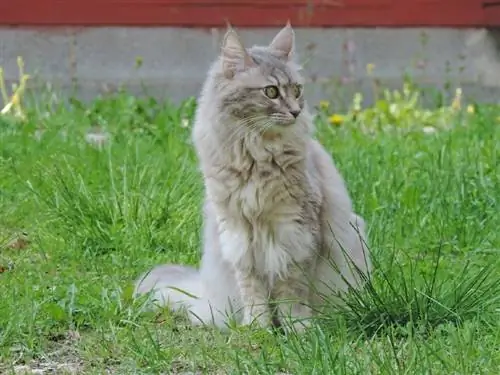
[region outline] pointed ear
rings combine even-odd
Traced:
[[[228,29],[223,39],[221,53],[223,68],[225,76],[230,79],[234,76],[236,72],[245,70],[254,65],[254,62],[248,54],[235,30],[228,24]]]
[[[293,55],[295,48],[295,37],[293,29],[289,21],[288,21],[286,25],[274,38],[268,47],[278,52],[282,53],[284,58],[290,60]]]

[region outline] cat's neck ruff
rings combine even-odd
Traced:
[[[248,132],[233,144],[228,150],[225,156],[230,160],[228,164],[232,164],[231,161],[239,161],[246,158],[249,162],[264,163],[269,163],[285,158],[290,163],[295,163],[305,159],[306,151],[306,145],[309,138],[305,135],[295,130],[290,129],[286,129],[282,132],[262,132],[254,131]]]

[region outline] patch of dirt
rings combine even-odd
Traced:
[[[50,374],[65,375],[81,374],[83,371],[83,362],[78,356],[75,346],[80,337],[79,333],[75,331],[69,331],[65,334],[57,336],[54,341],[57,341],[57,345],[54,350],[26,363],[13,363],[8,368],[0,369],[0,373],[22,375],[46,375]]]
[[[55,374],[68,375],[77,374],[81,373],[82,366],[81,363],[68,363],[46,362],[42,361],[28,365],[24,365],[14,366],[13,369],[14,374],[24,375],[28,375],[40,374],[38,375]]]

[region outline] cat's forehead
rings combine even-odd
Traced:
[[[273,84],[278,85],[287,85],[295,83],[301,83],[302,79],[300,75],[293,65],[285,62],[266,48],[254,46],[247,51],[251,57],[257,64],[262,75]]]

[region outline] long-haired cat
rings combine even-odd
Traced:
[[[313,137],[313,124],[304,99],[303,80],[294,61],[294,32],[289,22],[267,46],[256,46],[246,49],[234,29],[229,27],[223,41],[220,55],[210,69],[199,99],[193,132],[193,138],[205,184],[203,255],[200,269],[176,265],[162,265],[145,274],[137,281],[136,295],[152,292],[153,298],[175,310],[186,309],[193,324],[212,323],[223,328],[231,317],[241,324],[256,323],[263,327],[277,321],[283,326],[286,321],[299,330],[327,298],[360,286],[371,270],[370,256],[365,249],[364,221],[353,210],[347,189],[329,154]]]

